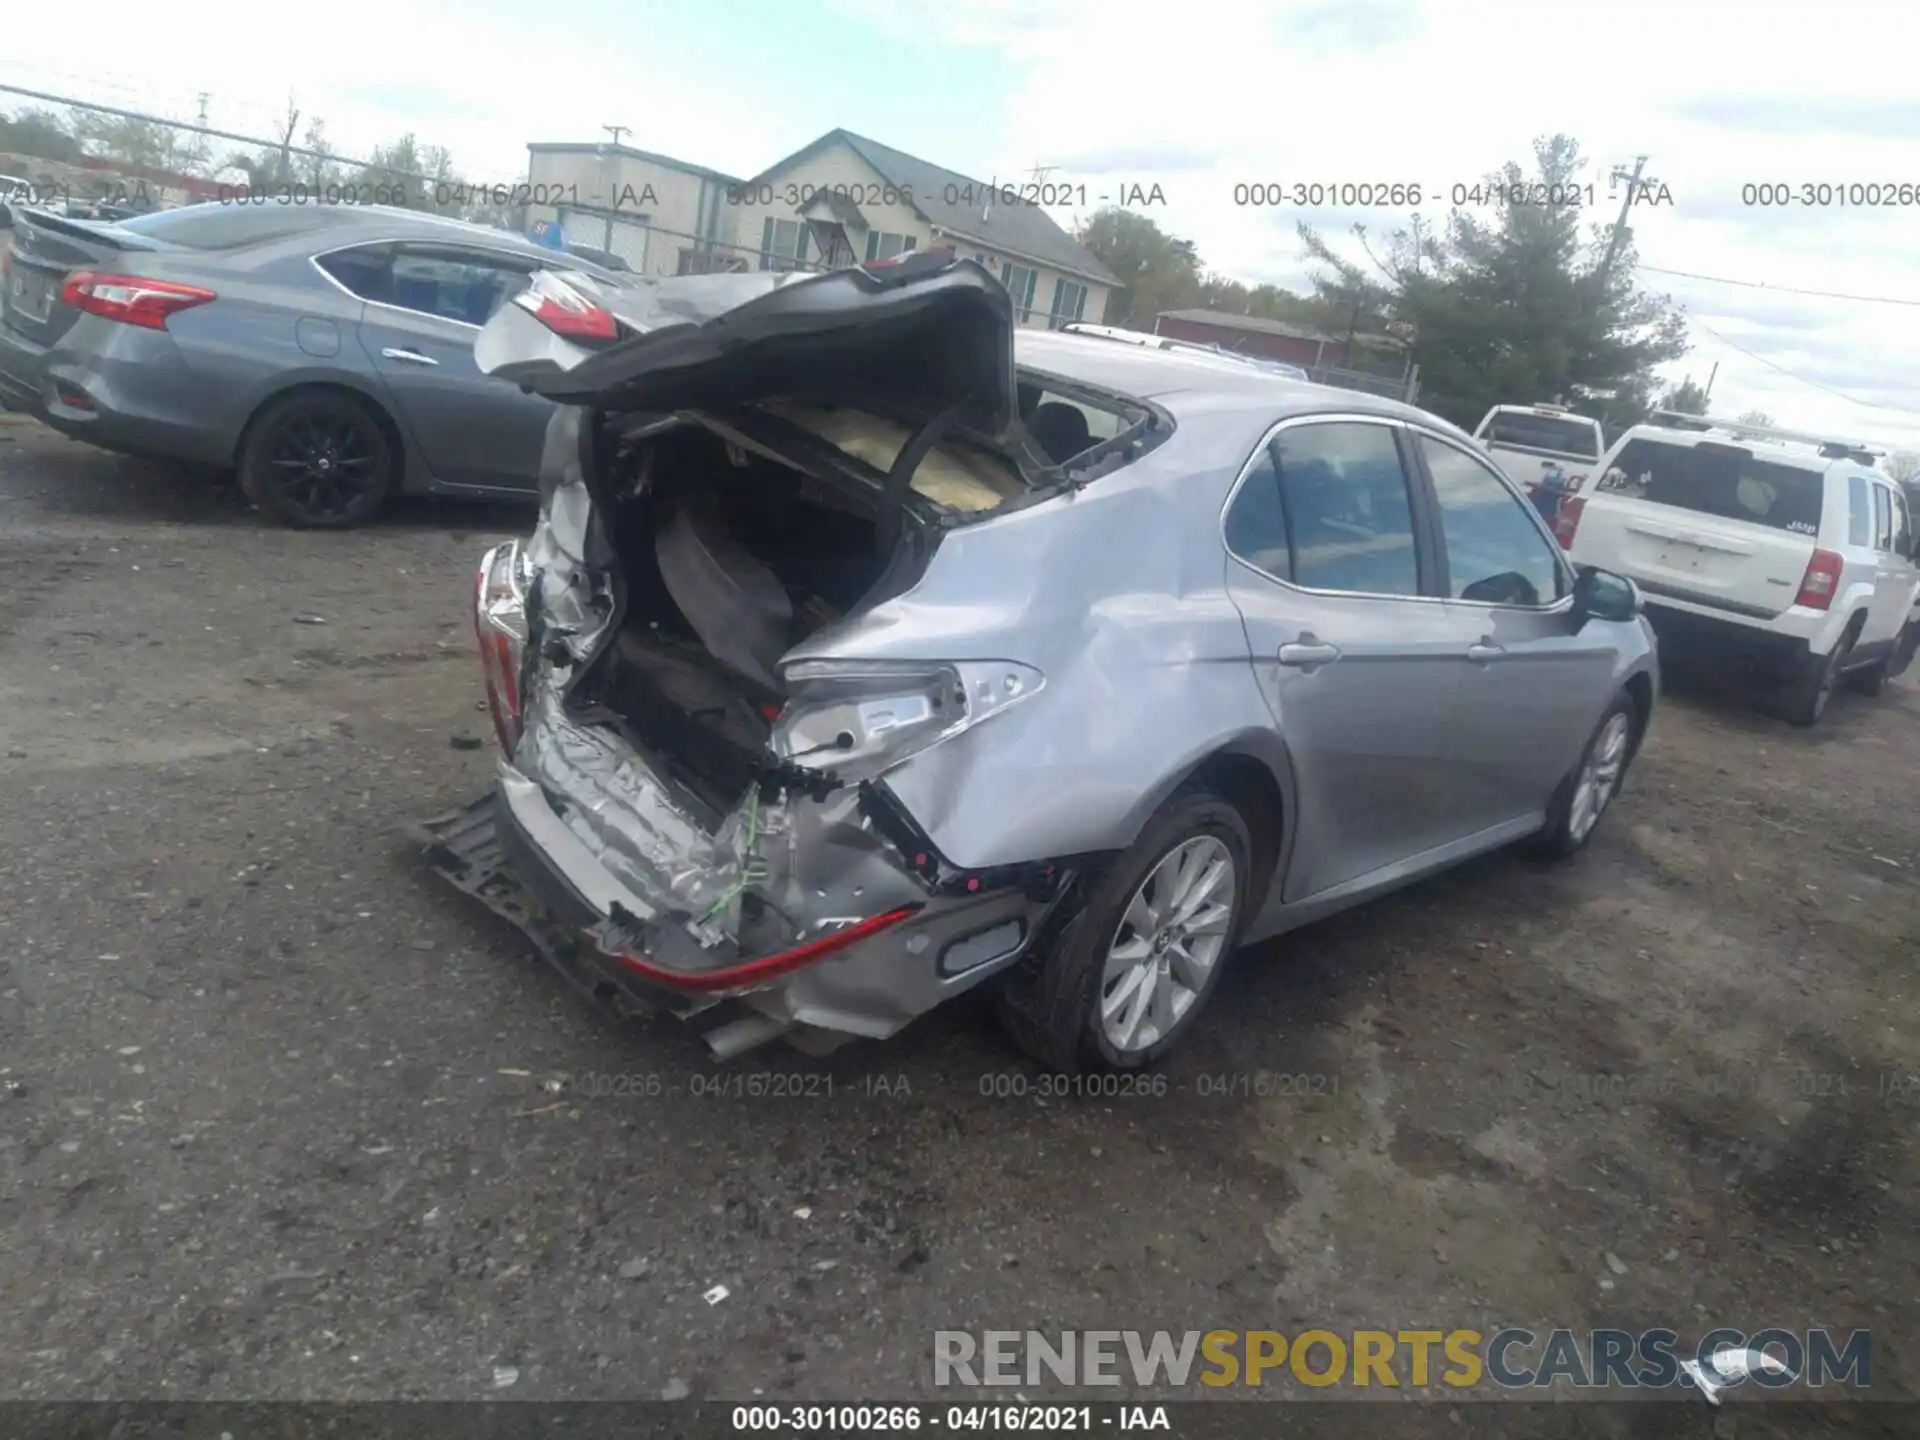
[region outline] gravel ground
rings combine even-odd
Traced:
[[[1670,696],[1622,801],[1585,858],[1557,870],[1498,855],[1242,958],[1158,1097],[1044,1099],[976,1004],[818,1062],[771,1051],[721,1070],[674,1024],[622,1025],[572,997],[515,933],[426,874],[395,828],[476,794],[491,765],[466,612],[470,567],[485,542],[525,528],[524,511],[421,505],[361,533],[308,536],[269,528],[204,479],[70,445],[18,417],[0,416],[0,1120],[0,1398],[474,1398],[513,1371],[512,1398],[929,1398],[935,1328],[1251,1328],[1553,1325],[1871,1327],[1876,1389],[1912,1396],[1920,1099],[1920,834],[1913,769],[1920,705],[1910,680],[1873,702],[1843,696],[1819,732],[1794,732],[1721,694]],[[698,1081],[805,1074],[794,1096],[739,1095]]]

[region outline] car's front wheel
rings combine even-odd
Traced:
[[[1547,822],[1531,843],[1534,851],[1545,859],[1565,859],[1585,847],[1619,790],[1635,748],[1635,731],[1640,719],[1638,709],[1630,694],[1618,693],[1596,727],[1575,766],[1563,780],[1550,803]]]
[[[1194,788],[1178,792],[1147,825],[1133,844],[1093,882],[1082,903],[1055,938],[1009,973],[998,994],[1000,1020],[1012,1039],[1045,1065],[1068,1073],[1091,1067],[1124,1071],[1143,1069],[1164,1055],[1188,1031],[1215,987],[1239,932],[1250,883],[1251,842],[1246,822],[1236,807],[1208,790]]]
[[[398,479],[398,460],[384,427],[368,403],[344,391],[314,390],[291,393],[270,403],[251,425],[239,459],[239,475],[245,493],[266,515],[295,528],[348,528],[372,518],[386,503]]]

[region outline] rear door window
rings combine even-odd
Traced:
[[[1487,443],[1573,456],[1585,459],[1598,459],[1599,450],[1594,426],[1590,423],[1573,419],[1517,413],[1501,413],[1492,416],[1480,438]]]
[[[478,252],[417,250],[405,247],[394,256],[390,271],[392,292],[386,303],[476,327],[484,325],[495,311],[528,283],[532,272],[531,262],[516,262]]]
[[[1751,523],[1810,537],[1819,535],[1825,471],[1760,460],[1744,447],[1710,442],[1687,446],[1637,438],[1623,447],[1599,482],[1595,492],[1654,503],[1734,521]]]
[[[1384,425],[1353,422],[1316,422],[1285,429],[1272,442],[1291,553],[1291,579],[1307,588],[1377,595],[1419,595],[1421,591],[1413,518],[1407,480],[1392,429]]]

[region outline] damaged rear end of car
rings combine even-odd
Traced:
[[[943,855],[888,781],[900,768],[1028,703],[1048,681],[1020,656],[983,655],[977,635],[941,653],[939,634],[966,635],[965,613],[938,616],[906,659],[887,635],[948,534],[1070,491],[1137,454],[1157,424],[1153,413],[1090,395],[1090,405],[1118,407],[1113,436],[1062,463],[1038,450],[1019,420],[1011,306],[1004,288],[977,266],[935,252],[821,276],[718,274],[602,292],[582,277],[544,272],[484,330],[475,351],[483,369],[558,402],[541,463],[541,517],[531,538],[489,550],[475,580],[475,628],[502,757],[492,794],[430,827],[438,868],[520,925],[578,985],[621,1010],[698,1016],[709,1045],[724,1058],[779,1036],[818,1054],[853,1036],[879,1038],[1013,962],[1044,933],[1075,878],[1072,856],[963,869]]]

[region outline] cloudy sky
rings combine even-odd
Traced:
[[[1236,183],[1417,183],[1441,198],[1558,130],[1575,136],[1592,165],[1597,221],[1617,214],[1607,175],[1642,154],[1673,202],[1633,212],[1643,283],[1686,306],[1695,348],[1668,373],[1705,382],[1715,365],[1714,412],[1768,411],[1776,422],[1920,449],[1920,97],[1888,0],[1824,0],[1820,5],[1623,0],[1575,7],[1468,0],[1207,0],[1134,7],[1121,0],[578,0],[540,8],[501,0],[328,0],[323,21],[294,28],[293,12],[176,0],[163,25],[128,0],[94,0],[89,31],[140,36],[135,46],[72,45],[71,19],[43,4],[9,17],[0,82],[191,119],[203,91],[214,126],[269,134],[290,100],[324,120],[335,149],[356,154],[407,131],[449,148],[471,178],[524,178],[528,140],[598,140],[609,123],[630,127],[626,142],[746,176],[839,125],[979,178],[1025,179],[1038,163],[1096,195],[1130,183],[1161,186],[1163,225],[1194,240],[1209,265],[1245,280],[1304,285],[1295,222],[1383,235],[1409,219],[1406,209],[1308,212],[1234,205]],[[1852,187],[1909,188],[1908,205],[1749,205],[1744,186],[1827,186],[1842,201]]]

